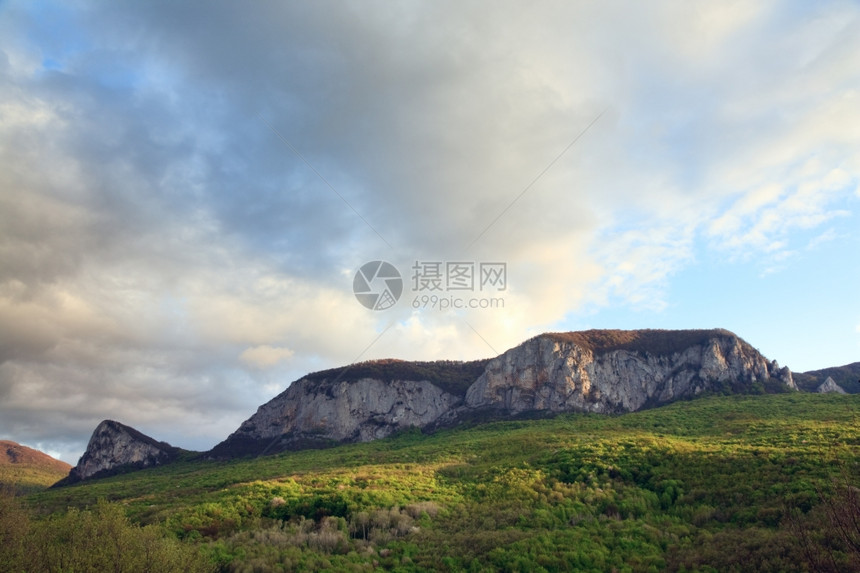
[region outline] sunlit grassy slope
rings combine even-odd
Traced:
[[[38,451],[10,441],[0,440],[0,489],[5,489],[15,493],[27,493],[41,490],[46,488],[67,475],[72,466]]]
[[[827,515],[821,500],[857,482],[860,396],[794,394],[710,397],[620,416],[569,414],[550,419],[499,422],[423,435],[416,430],[382,441],[222,463],[189,461],[35,494],[27,502],[44,513],[94,504],[101,497],[121,503],[133,521],[162,524],[174,534],[197,545],[225,571],[339,570],[587,570],[602,571],[711,570],[804,571],[811,563],[798,539],[809,533],[810,545],[849,568],[851,553],[826,531]]]

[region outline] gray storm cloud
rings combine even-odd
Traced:
[[[858,164],[857,100],[859,53],[857,7],[834,3],[786,16],[780,4],[706,6],[545,3],[532,7],[516,2],[351,3],[335,2],[241,5],[229,2],[44,5],[10,2],[0,12],[0,435],[46,448],[74,462],[96,422],[112,417],[179,446],[205,449],[221,439],[260,404],[302,373],[367,357],[468,358],[493,354],[579,311],[616,302],[649,309],[663,309],[666,278],[694,260],[697,241],[716,251],[766,256],[793,251],[788,229],[812,229],[845,212],[834,205],[848,195]],[[368,313],[351,297],[352,274],[365,260],[389,259],[405,272],[415,260],[505,260],[512,279],[503,312],[460,315],[415,312],[407,303],[385,316]]]

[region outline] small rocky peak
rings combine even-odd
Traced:
[[[780,367],[779,363],[774,359],[769,366],[769,372],[770,376],[780,381],[793,390],[797,390],[798,388],[793,378],[793,375],[788,366]]]
[[[829,375],[822,384],[817,387],[816,392],[819,393],[827,393],[846,394],[846,391],[833,380]]]
[[[90,439],[86,450],[75,467],[70,471],[69,476],[56,485],[66,485],[88,479],[107,476],[133,469],[140,469],[170,462],[176,458],[180,450],[165,442],[159,442],[131,427],[112,420],[104,420],[97,426]]]

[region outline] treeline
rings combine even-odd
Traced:
[[[214,571],[215,565],[195,547],[167,536],[160,526],[152,525],[143,527],[130,523],[120,506],[101,501],[94,508],[85,510],[71,509],[63,514],[36,520],[18,499],[7,493],[0,493],[0,573],[19,573],[23,571],[46,573],[74,572],[157,573],[185,572],[202,573]]]
[[[329,570],[338,571],[359,571],[382,567],[388,570],[398,568],[404,571],[413,570],[411,559],[402,551],[439,512],[438,506],[430,501],[405,506],[354,512],[346,517],[326,516],[310,518],[284,511],[285,519],[272,519],[262,520],[259,527],[236,532],[209,543],[207,549],[213,561],[226,573],[256,573]],[[284,509],[284,503],[276,498],[271,506],[275,509]]]
[[[546,336],[557,341],[570,342],[591,350],[599,354],[620,350],[655,355],[670,355],[677,352],[681,352],[691,347],[707,344],[712,339],[737,337],[733,333],[725,329],[693,330],[642,329],[644,330],[594,330],[570,332],[548,333],[537,337]],[[745,351],[751,353],[757,351],[743,339],[737,338]]]
[[[355,381],[366,378],[377,379],[388,383],[395,380],[410,381],[428,381],[445,391],[458,396],[464,396],[468,388],[484,371],[489,359],[465,362],[448,360],[428,361],[408,361],[388,359],[361,362],[346,366],[317,372],[307,375],[306,379],[317,382],[338,380]]]

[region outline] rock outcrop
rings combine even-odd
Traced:
[[[69,476],[55,485],[60,486],[98,477],[103,477],[129,470],[141,469],[174,461],[181,450],[165,442],[159,442],[133,428],[112,420],[104,420],[97,426],[90,439],[86,450],[75,467],[71,469]]]
[[[833,380],[833,378],[828,376],[822,384],[818,386],[815,392],[820,393],[829,393],[846,394],[845,390]]]
[[[758,351],[729,331],[709,331],[595,331],[538,336],[490,361],[485,371],[469,389],[465,401],[467,408],[492,408],[513,414],[531,411],[585,411],[603,413],[629,412],[709,391],[750,392],[756,384],[776,380],[780,385],[795,388],[790,371],[766,360]]]
[[[386,381],[369,378],[361,378],[357,380],[327,379],[316,382],[303,379],[294,383],[283,393],[264,405],[235,432],[210,452],[211,457],[228,457],[261,453],[319,445],[334,441],[368,441],[388,436],[397,431],[412,427],[425,427],[437,422],[461,402],[461,398],[443,390],[429,381],[397,380]]]
[[[849,394],[860,393],[860,362],[855,362],[850,364],[794,374],[796,384],[802,391],[815,392],[827,378],[831,378],[835,383]]]
[[[623,331],[597,330],[539,335],[489,361],[466,363],[411,363],[384,361],[313,374],[294,382],[284,392],[262,406],[227,439],[207,454],[214,458],[267,453],[335,442],[373,440],[410,427],[433,428],[483,416],[500,417],[523,414],[545,414],[569,411],[608,413],[629,412],[708,392],[732,392],[745,393],[796,389],[790,370],[768,360],[736,335],[724,330],[659,331],[655,330]]]

